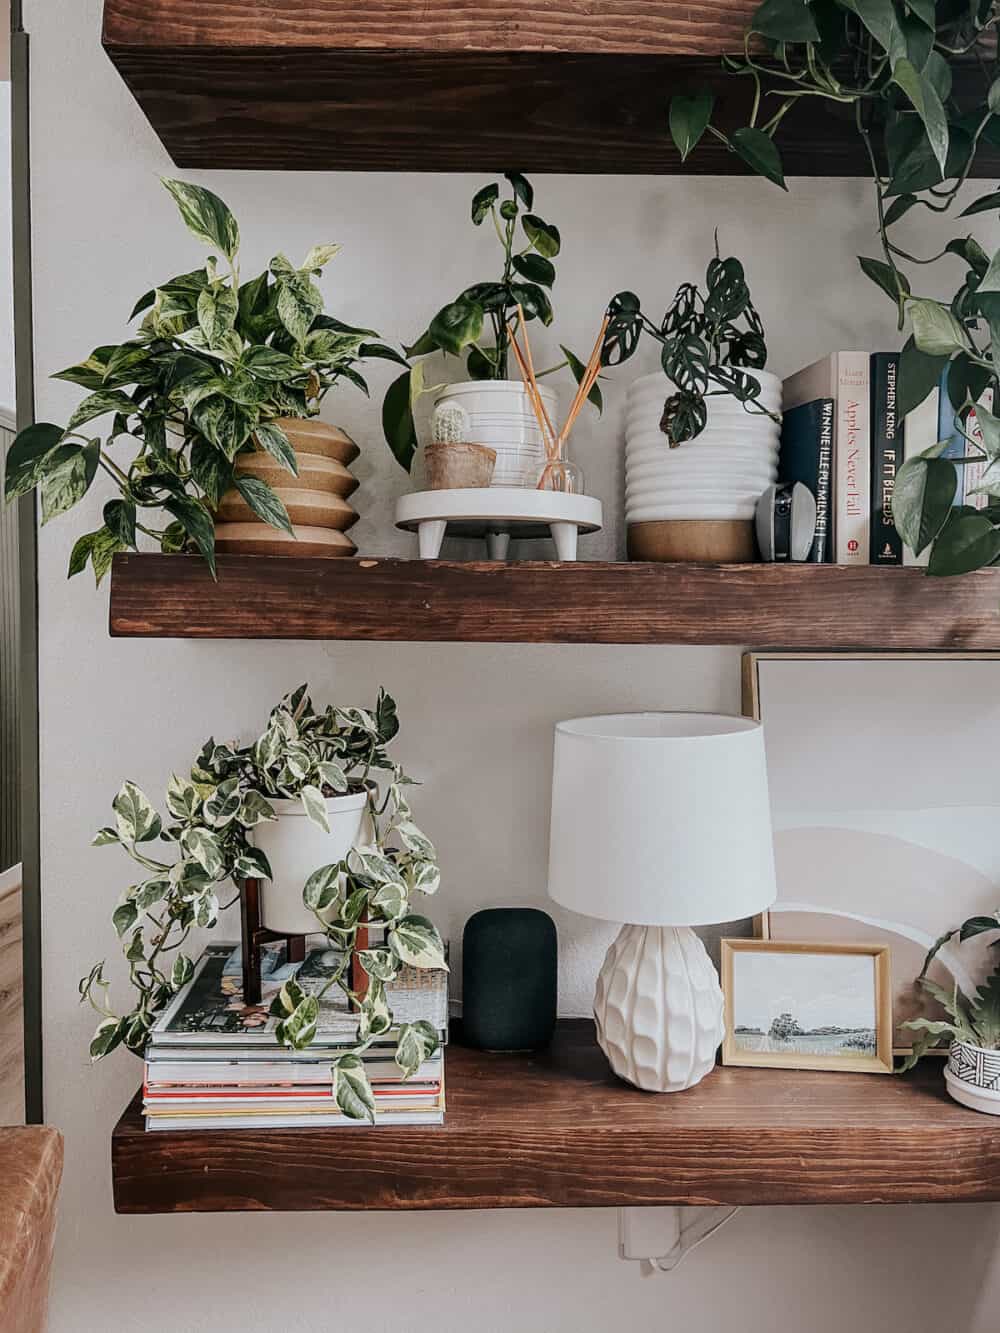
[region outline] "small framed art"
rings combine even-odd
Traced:
[[[722,984],[725,1000],[725,1032],[722,1051],[723,1064],[828,1071],[892,1073],[892,1000],[889,948],[884,945],[807,943],[727,938],[721,942]]]

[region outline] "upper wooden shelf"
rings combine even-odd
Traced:
[[[490,1055],[453,1045],[446,1051],[448,1113],[443,1127],[144,1132],[138,1096],[124,1113],[112,1136],[112,1166],[115,1206],[122,1213],[243,1210],[414,1209],[660,1205],[855,1204],[1000,1200],[1000,1121],[962,1108],[946,1096],[939,1061],[907,1077],[720,1068],[684,1094],[652,1096],[617,1081],[595,1044],[590,1021],[562,1021],[551,1049],[535,1055]]]
[[[116,555],[111,580],[110,631],[115,636],[416,641],[735,644],[763,648],[939,650],[1000,650],[1000,569],[950,579],[929,579],[921,570],[807,565],[710,566],[690,564],[414,561],[366,558],[325,560],[296,557],[220,556],[216,583],[199,556]]]
[[[681,167],[665,126],[670,92],[712,85],[720,96],[719,121],[732,127],[747,121],[748,82],[722,74],[720,56],[742,50],[744,28],[757,0],[534,0],[299,0],[104,0],[104,46],[176,164],[185,168],[468,171],[673,172]],[[781,129],[788,175],[868,175],[866,160],[849,121],[813,97]],[[702,143],[687,169],[710,174],[743,173],[740,161],[713,140]],[[985,175],[997,174],[984,148],[977,169]]]

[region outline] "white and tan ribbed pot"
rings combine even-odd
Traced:
[[[759,496],[776,480],[780,424],[762,412],[745,410],[740,402],[728,394],[706,398],[707,422],[702,434],[671,449],[658,426],[671,384],[659,371],[636,380],[629,389],[626,422],[626,519],[630,560],[744,562],[754,559],[754,511]],[[745,371],[761,383],[760,405],[781,415],[781,379],[766,371]]]
[[[357,521],[358,515],[347,499],[359,485],[349,468],[361,450],[343,430],[316,419],[279,418],[275,422],[286,434],[297,456],[298,476],[293,475],[269,454],[261,450],[239,455],[236,461],[237,472],[267,481],[284,503],[295,531],[295,538],[259,520],[235,488],[224,494],[217,513],[215,546],[220,552],[334,557],[355,555],[357,548],[345,532]]]

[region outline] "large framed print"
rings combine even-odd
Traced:
[[[993,914],[1000,905],[1000,654],[839,654],[766,652],[745,654],[743,665],[743,712],[763,722],[774,825],[778,892],[774,906],[758,920],[757,935],[770,940],[883,944],[890,947],[895,1050],[911,1048],[912,1033],[900,1025],[918,1015],[941,1017],[937,1004],[913,983],[931,943],[969,916]],[[972,991],[984,977],[997,931],[942,949],[928,974],[942,985]]]

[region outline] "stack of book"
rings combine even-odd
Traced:
[[[277,1020],[268,1014],[270,1002],[282,984],[293,976],[306,993],[317,993],[340,962],[341,954],[324,946],[311,949],[301,963],[285,963],[283,949],[266,949],[262,955],[262,996],[260,1005],[243,1004],[241,958],[238,944],[211,944],[199,959],[192,978],[157,1019],[145,1057],[144,1108],[147,1130],[359,1125],[339,1112],[332,1092],[331,1061],[354,1045],[357,1016],[351,1013],[341,990],[333,986],[322,999],[315,1040],[302,1052],[278,1046],[274,1033]],[[395,981],[386,985],[387,999],[396,1024],[426,1020],[439,1031],[443,1047],[406,1080],[394,1060],[395,1027],[361,1055],[374,1093],[377,1125],[442,1124],[445,1109],[443,1045],[447,1036],[447,973],[443,970],[419,970],[404,966]]]
[[[897,409],[899,354],[841,350],[786,378],[783,387],[784,412],[778,478],[781,483],[803,482],[817,500],[817,520],[810,560],[817,563],[896,565],[927,564],[928,550],[916,557],[903,544],[892,520],[892,499],[896,475],[903,462],[944,439],[949,442],[942,456],[956,458],[978,455],[978,451],[959,429],[945,380],[900,421]],[[990,497],[974,494],[984,466],[978,462],[961,467],[955,503],[983,507]],[[976,427],[974,412],[967,423],[967,433],[975,439]],[[988,410],[993,404],[990,390],[981,401]]]

